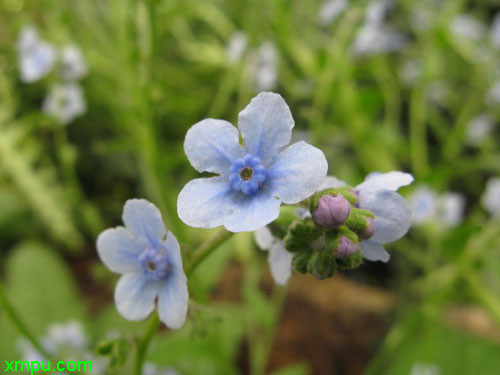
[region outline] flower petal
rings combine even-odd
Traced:
[[[184,223],[193,227],[202,228],[212,228],[222,225],[225,218],[230,215],[235,208],[236,203],[229,197],[234,194],[226,179],[219,177],[213,177],[211,178],[205,178],[195,179],[186,184],[178,196],[177,207],[179,217]]]
[[[279,153],[275,161],[269,168],[271,188],[278,197],[284,202],[288,204],[294,204],[305,199],[315,192],[324,180],[326,176],[328,165],[325,157],[322,151],[304,142],[298,142],[288,147]]]
[[[125,225],[132,233],[135,237],[152,245],[157,245],[162,241],[166,233],[166,229],[161,217],[161,213],[155,205],[144,199],[132,199],[125,202],[122,218]]]
[[[205,119],[192,126],[187,132],[184,144],[184,150],[191,164],[197,171],[201,172],[205,171],[227,175],[230,171],[231,165],[240,155],[241,148],[239,144],[239,137],[238,130],[230,123],[223,120],[209,119]]]
[[[402,196],[395,192],[388,190],[381,190],[372,194],[360,194],[359,201],[360,208],[371,210],[375,216],[375,233],[371,240],[384,244],[395,241],[405,235],[411,226],[411,211],[408,203]]]
[[[292,264],[293,254],[287,251],[284,247],[281,241],[277,241],[270,249],[268,260],[270,267],[271,273],[276,283],[280,285],[286,285],[292,273]]]
[[[123,227],[118,227],[105,230],[97,237],[97,251],[101,260],[111,272],[120,273],[133,272],[138,270],[138,256],[146,249],[147,244],[133,237],[129,231]]]
[[[233,196],[233,210],[230,216],[225,217],[223,223],[227,230],[233,232],[254,231],[265,226],[278,218],[280,213],[281,200],[275,197],[272,191],[261,188],[257,194],[252,196],[247,196],[242,193],[238,193]]]
[[[254,238],[257,245],[260,249],[266,251],[270,249],[273,244],[276,240],[275,238],[268,227],[264,227],[259,229],[254,232]]]
[[[246,108],[239,113],[238,126],[244,140],[244,146],[248,153],[259,157],[264,164],[269,164],[279,149],[289,144],[294,125],[294,121],[288,105],[280,95],[268,92],[263,92],[253,98]]]
[[[406,186],[411,184],[415,178],[410,174],[397,171],[393,171],[386,173],[374,172],[368,175],[365,179],[366,180],[355,188],[361,193],[373,193],[379,190],[385,189],[386,190],[396,191],[402,186]]]
[[[177,270],[165,283],[159,293],[158,300],[158,312],[160,320],[168,327],[172,329],[179,329],[184,324],[186,317],[188,306],[188,302],[189,298],[186,279],[184,272],[180,270]]]
[[[360,243],[360,249],[362,254],[365,259],[372,261],[377,261],[388,262],[390,258],[390,254],[384,249],[383,245],[370,239]]]
[[[119,280],[116,287],[114,296],[117,309],[122,316],[129,320],[135,321],[144,319],[154,310],[155,304],[155,299],[158,293],[158,283],[152,281],[148,281],[142,272],[124,274]]]
[[[174,235],[169,231],[167,234],[165,245],[167,249],[169,257],[169,259],[173,264],[176,269],[183,270],[183,266],[182,259],[179,242],[178,241]]]
[[[339,179],[334,176],[327,176],[322,183],[318,189],[318,191],[334,188],[337,188],[342,187],[347,185],[347,183]]]

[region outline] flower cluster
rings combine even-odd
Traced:
[[[57,77],[60,82],[53,84],[49,89],[48,93],[43,102],[42,108],[44,112],[53,117],[63,124],[67,124],[71,122],[77,117],[85,113],[86,109],[86,104],[82,89],[77,82],[86,75],[88,69],[81,50],[76,46],[71,44],[63,47],[59,50],[40,38],[36,30],[32,27],[26,27],[21,30],[17,44],[19,59],[20,79],[26,83],[34,83],[47,75],[57,66]]]

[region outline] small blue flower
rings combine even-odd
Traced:
[[[397,240],[405,235],[411,226],[411,211],[409,205],[405,199],[396,192],[401,186],[405,186],[411,184],[414,180],[411,174],[395,171],[385,173],[374,172],[368,175],[363,183],[355,187],[355,191],[358,197],[358,207],[369,210],[376,216],[374,221],[375,227],[374,235],[367,240],[360,242],[360,247],[363,257],[372,261],[380,261],[387,262],[390,258],[390,254],[384,249],[383,245]],[[320,189],[340,187],[346,185],[346,183],[333,177],[327,177]]]
[[[182,221],[191,226],[202,228],[211,228],[223,225],[231,232],[252,231],[261,228],[278,218],[281,203],[295,204],[309,197],[318,187],[326,176],[327,168],[327,161],[322,151],[304,142],[298,142],[288,146],[291,138],[294,121],[286,103],[280,95],[272,93],[260,93],[239,115],[239,131],[230,123],[222,120],[206,119],[192,126],[186,136],[184,148],[188,158],[193,167],[200,172],[209,172],[219,174],[215,177],[201,178],[190,181],[182,190],[178,198],[178,214]],[[240,145],[240,134],[244,145]]]
[[[86,111],[87,107],[82,88],[76,83],[66,83],[62,84],[56,84],[51,87],[43,102],[42,108],[44,112],[58,120],[62,124],[66,125],[73,121],[77,117],[83,115]]]
[[[122,219],[126,226],[104,230],[97,239],[97,250],[100,258],[111,271],[122,275],[115,289],[115,300],[117,308],[121,315],[130,320],[143,320],[155,309],[155,300],[158,296],[157,308],[160,319],[170,328],[177,329],[183,325],[186,317],[188,301],[187,279],[183,270],[179,243],[171,232],[167,233],[159,211],[153,204],[145,200],[137,199],[128,200],[125,204]]]
[[[56,52],[53,46],[39,39],[38,35],[35,29],[31,27],[22,28],[17,44],[19,56],[19,67],[21,80],[26,83],[32,83],[37,81],[47,75],[52,69],[56,60]]]

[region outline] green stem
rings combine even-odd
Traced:
[[[192,258],[185,268],[185,273],[189,276],[203,260],[218,248],[223,243],[233,235],[234,233],[226,231],[225,229],[222,229],[213,236],[206,242],[199,247],[193,254]],[[153,337],[156,332],[161,325],[161,322],[158,317],[157,312],[150,317],[150,318],[144,332],[137,345],[137,351],[135,367],[135,375],[142,375],[142,368],[148,348]]]
[[[190,260],[185,268],[185,273],[189,276],[203,260],[219,247],[223,243],[233,235],[234,233],[221,229],[216,233],[207,241],[203,244],[196,250],[193,253]]]
[[[138,343],[136,360],[135,371],[135,375],[142,375],[142,369],[147,351],[153,336],[161,325],[161,322],[158,317],[158,313],[154,313],[150,318],[143,334]]]
[[[29,329],[23,321],[12,305],[6,293],[1,280],[0,281],[0,305],[10,319],[14,326],[18,329],[20,333],[28,339],[32,345],[43,357],[47,358],[51,358],[51,355],[41,346],[36,337]]]

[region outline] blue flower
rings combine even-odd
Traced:
[[[87,107],[82,89],[77,83],[65,83],[63,84],[56,84],[51,87],[48,94],[44,99],[42,107],[44,112],[58,120],[61,123],[66,125],[73,121],[77,117],[83,115],[86,111]]]
[[[100,258],[111,271],[122,275],[115,289],[115,300],[117,308],[121,315],[130,320],[141,320],[147,317],[155,308],[155,300],[158,296],[157,308],[160,319],[170,328],[175,329],[182,327],[186,317],[188,301],[187,279],[183,270],[179,243],[171,232],[167,232],[158,209],[147,200],[133,199],[125,203],[122,219],[126,226],[104,230],[97,239],[97,250]]]
[[[260,93],[239,115],[239,131],[230,123],[222,120],[206,119],[191,127],[186,136],[184,148],[188,158],[193,167],[200,172],[209,172],[219,174],[215,177],[201,178],[190,181],[182,190],[178,198],[178,214],[182,221],[191,226],[202,228],[211,228],[223,225],[231,232],[253,231],[262,227],[278,218],[281,203],[294,204],[304,200],[316,190],[325,177],[327,170],[327,161],[322,151],[304,142],[298,142],[288,146],[294,125],[294,121],[286,103],[280,95],[272,93]],[[239,144],[241,134],[243,145]]]
[[[17,44],[19,55],[19,64],[21,80],[26,83],[32,83],[37,81],[47,75],[52,69],[56,60],[56,52],[53,46],[39,39],[38,35],[35,29],[31,27],[27,27],[23,29],[22,28]]]
[[[375,231],[373,236],[367,240],[360,242],[360,248],[364,258],[373,261],[380,261],[387,262],[390,258],[390,254],[384,249],[383,245],[397,240],[405,235],[411,226],[411,211],[409,205],[405,199],[396,192],[401,186],[405,186],[411,184],[414,180],[411,174],[395,171],[385,173],[374,172],[368,175],[363,183],[355,187],[355,191],[358,197],[358,201],[357,205],[361,208],[369,210],[375,215]],[[327,177],[320,189],[340,187],[346,185],[345,182],[339,180],[334,177]]]

